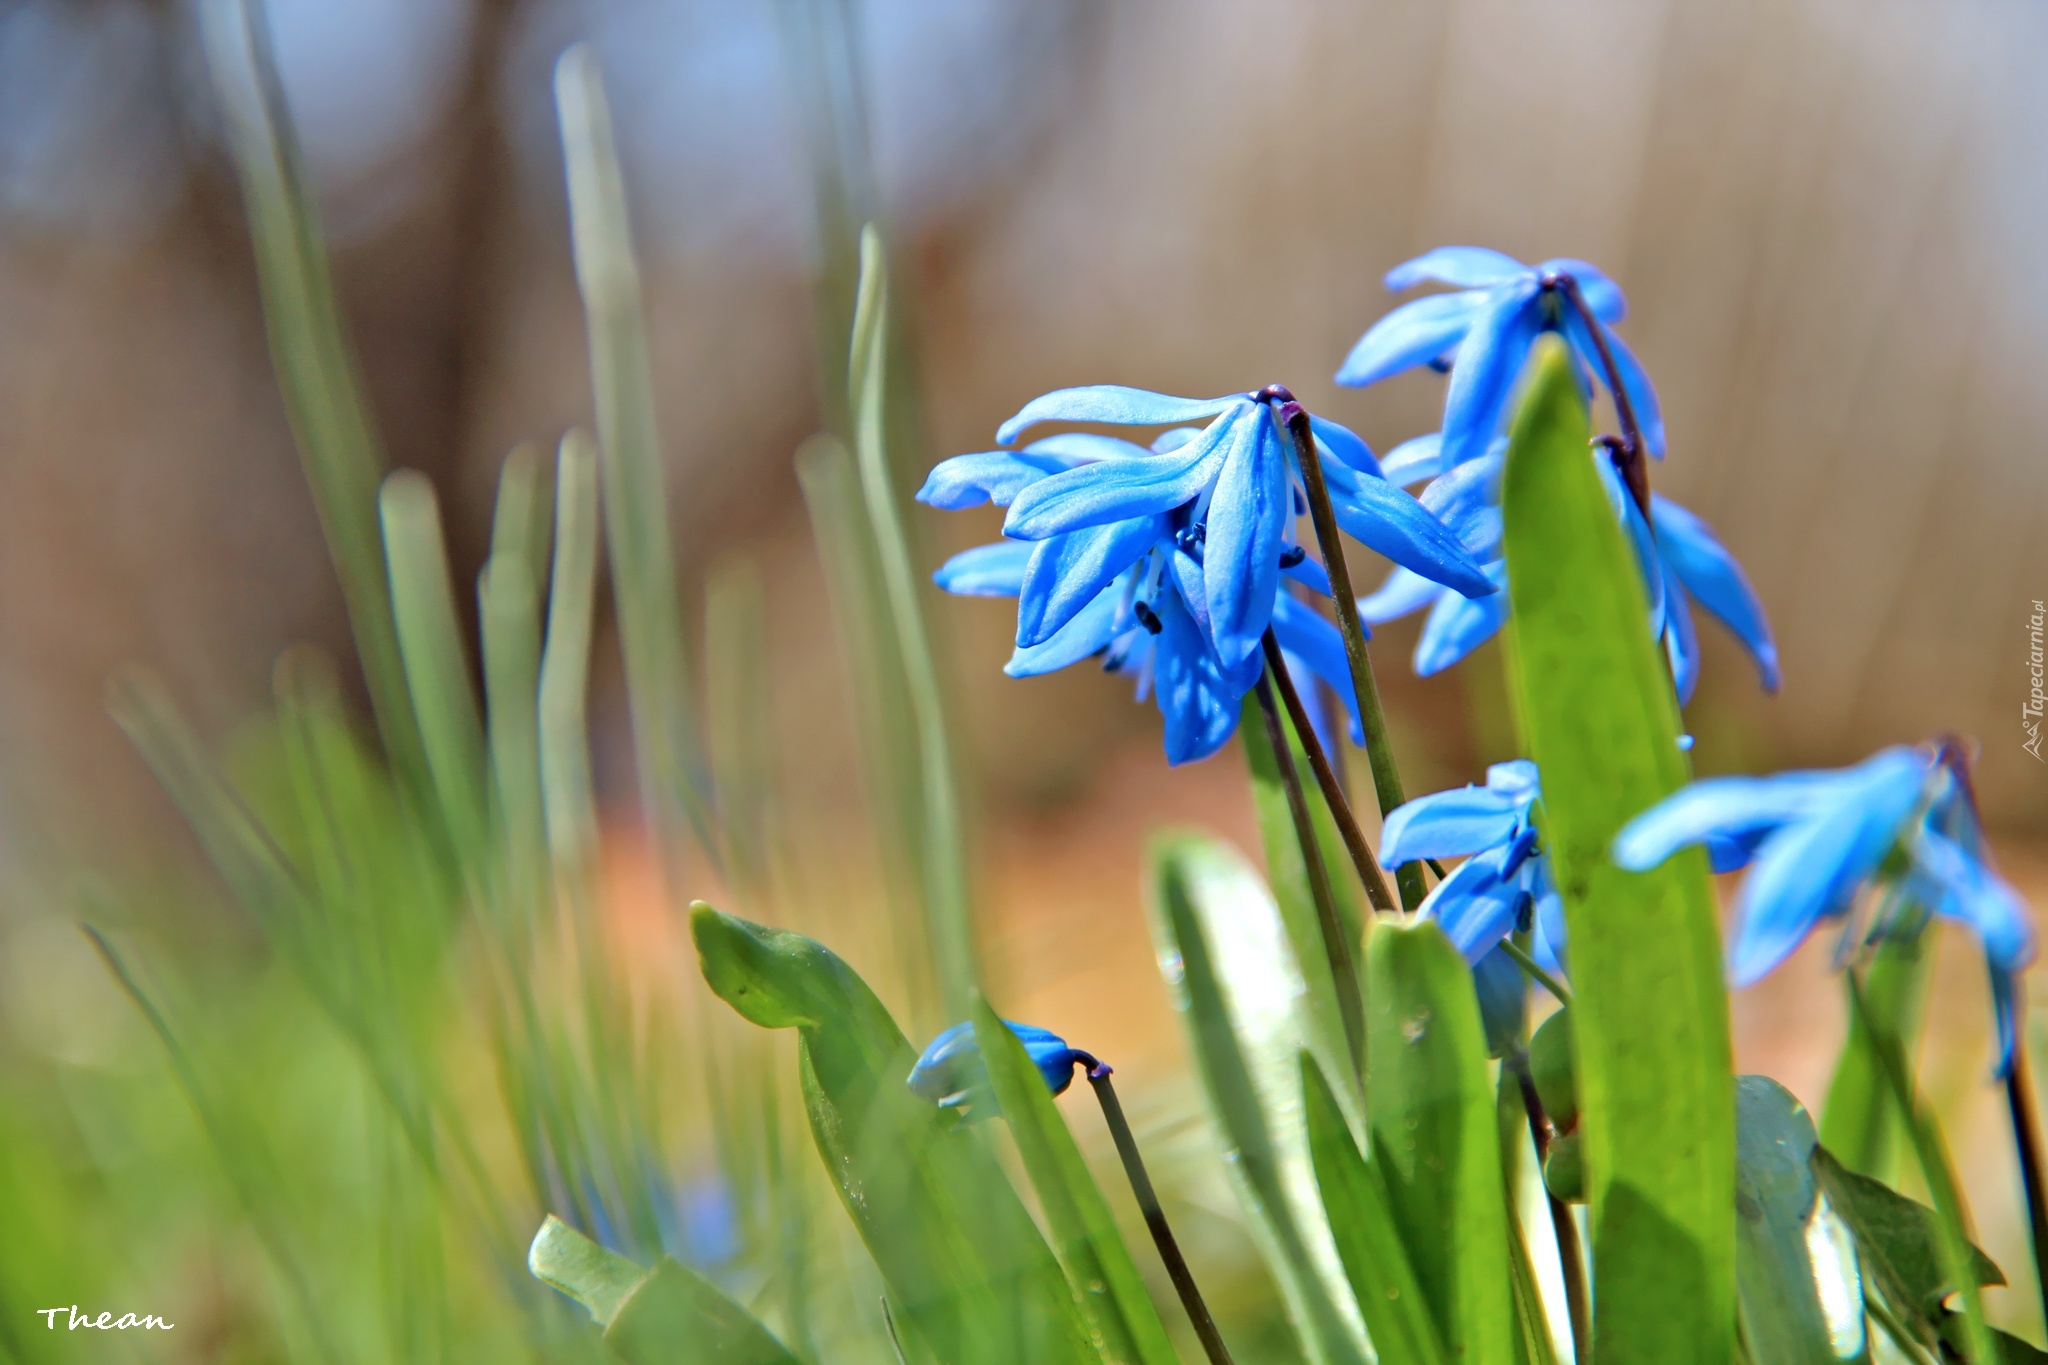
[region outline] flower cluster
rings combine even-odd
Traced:
[[[1528,268],[1502,254],[1478,248],[1443,247],[1398,267],[1385,278],[1391,290],[1431,281],[1461,286],[1459,292],[1428,296],[1395,309],[1362,337],[1337,375],[1338,383],[1361,387],[1426,363],[1451,370],[1441,430],[1397,446],[1383,466],[1389,480],[1405,486],[1428,480],[1420,500],[1458,533],[1466,549],[1483,561],[1495,586],[1505,585],[1499,506],[1505,441],[1499,436],[1515,379],[1538,332],[1561,332],[1590,385],[1601,382],[1611,361],[1649,454],[1662,457],[1666,441],[1656,395],[1645,372],[1610,325],[1625,315],[1625,298],[1613,282],[1585,262],[1559,259]],[[1652,636],[1663,643],[1681,702],[1689,702],[1698,678],[1699,652],[1691,608],[1694,602],[1724,624],[1750,653],[1766,690],[1779,686],[1778,660],[1768,621],[1742,570],[1702,519],[1661,495],[1650,494],[1648,518],[1609,460],[1594,458],[1636,552],[1650,611]],[[1450,667],[1499,631],[1508,613],[1504,591],[1472,598],[1397,567],[1378,590],[1359,602],[1361,617],[1376,625],[1430,608],[1413,662],[1423,677]],[[1567,280],[1591,313],[1598,335],[1567,296]]]
[[[1298,541],[1295,523],[1304,510],[1301,467],[1285,424],[1300,409],[1281,388],[1196,401],[1110,385],[1043,394],[998,429],[997,441],[1010,444],[1032,427],[1050,421],[1170,428],[1148,445],[1093,434],[1066,432],[1021,447],[953,457],[934,468],[918,498],[938,508],[1006,505],[1005,541],[958,555],[937,573],[939,585],[957,593],[1018,597],[1017,649],[1005,671],[1024,677],[1101,655],[1108,670],[1134,675],[1165,715],[1167,757],[1175,763],[1206,757],[1226,743],[1236,724],[1239,702],[1263,669],[1262,639],[1270,627],[1281,647],[1349,701],[1351,688],[1340,637],[1316,611],[1281,589],[1285,577],[1326,595],[1328,577]],[[1414,498],[1385,479],[1365,442],[1337,423],[1307,415],[1337,523],[1350,535],[1426,580],[1477,596],[1494,591],[1493,581],[1446,527]]]
[[[993,1116],[999,1112],[971,1022],[961,1022],[939,1033],[920,1055],[908,1079],[909,1088],[922,1099],[957,1115],[962,1122],[973,1122]],[[1054,1096],[1068,1089],[1076,1064],[1097,1065],[1091,1057],[1068,1046],[1062,1038],[1042,1028],[1006,1021],[1006,1025],[1017,1037]]]
[[[1699,780],[1631,821],[1614,841],[1613,857],[1625,869],[1653,868],[1683,846],[1704,845],[1717,872],[1751,867],[1738,899],[1739,922],[1729,966],[1736,985],[1748,985],[1773,970],[1823,922],[1843,923],[1845,947],[1892,934],[1917,933],[1929,915],[1964,923],[1981,939],[1990,972],[2000,1037],[2000,1072],[2010,1069],[2017,1032],[2018,975],[2033,957],[2032,932],[2023,901],[1992,869],[1959,755],[1951,746],[1894,746],[1846,770],[1784,772],[1767,778],[1721,777]]]

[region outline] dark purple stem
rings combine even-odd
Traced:
[[[1632,403],[1624,386],[1601,322],[1592,312],[1575,277],[1567,272],[1543,277],[1543,287],[1557,291],[1579,316],[1594,344],[1622,429],[1618,447],[1609,444],[1610,453],[1647,522],[1651,516],[1646,451]]]

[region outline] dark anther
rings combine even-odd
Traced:
[[[1148,632],[1154,635],[1160,634],[1164,626],[1155,611],[1144,601],[1138,601],[1133,604],[1134,614]]]
[[[1107,673],[1113,673],[1120,672],[1124,666],[1127,658],[1126,652],[1122,650],[1110,650],[1106,648],[1102,652],[1102,670]]]
[[[1284,570],[1294,567],[1302,563],[1306,558],[1306,550],[1299,545],[1286,547],[1279,556],[1279,567]]]
[[[1175,533],[1175,542],[1180,549],[1192,553],[1197,546],[1206,543],[1206,524],[1198,522],[1183,528]]]
[[[1518,904],[1516,916],[1516,932],[1524,934],[1531,932],[1533,920],[1534,897],[1525,894]]]

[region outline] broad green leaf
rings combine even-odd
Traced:
[[[1367,958],[1367,1108],[1375,1165],[1382,1171],[1393,1217],[1448,1354],[1473,1365],[1508,1365],[1516,1359],[1516,1322],[1508,1247],[1509,1233],[1495,1091],[1489,1075],[1486,1043],[1470,968],[1437,924],[1382,923],[1372,936]]]
[[[1355,1126],[1363,1123],[1363,1089],[1347,1043],[1342,1012],[1316,906],[1282,780],[1257,697],[1249,692],[1242,702],[1239,730],[1252,780],[1253,804],[1265,857],[1267,880],[1305,987],[1303,1008],[1309,1048],[1327,1077],[1335,1078],[1346,1114]],[[1320,849],[1339,916],[1348,928],[1353,963],[1363,962],[1356,883],[1344,845],[1319,795],[1310,795],[1310,807]],[[1308,769],[1305,753],[1289,727],[1297,772],[1306,776]]]
[[[578,1301],[604,1331],[606,1345],[630,1365],[664,1365],[684,1359],[718,1365],[797,1365],[797,1358],[745,1310],[703,1277],[664,1255],[650,1271],[609,1251],[549,1214],[531,1245],[527,1266],[534,1277]]]
[[[1824,1145],[1813,1148],[1810,1161],[1818,1186],[1852,1234],[1871,1281],[1895,1311],[1923,1322],[1933,1322],[1943,1299],[1957,1288],[1943,1271],[1936,1211],[1842,1165]],[[2003,1285],[2004,1273],[1981,1249],[1971,1246],[1972,1273],[1978,1285]]]
[[[1178,1365],[1167,1332],[1106,1201],[1042,1076],[1020,1041],[978,995],[973,1010],[975,1034],[998,1104],[1014,1138],[1051,1232],[1053,1248],[1095,1333],[1105,1361],[1138,1365]]]
[[[1224,1149],[1225,1166],[1259,1249],[1275,1276],[1305,1350],[1312,1361],[1352,1365],[1365,1359],[1363,1323],[1320,1202],[1311,1158],[1300,1084],[1299,1055],[1309,1042],[1302,978],[1273,899],[1242,856],[1222,842],[1192,833],[1158,839],[1152,848],[1149,905],[1163,972],[1186,1027],[1205,1098]]]
[[[676,857],[689,832],[716,858],[704,793],[674,555],[668,524],[667,488],[638,270],[607,100],[596,54],[580,43],[564,52],[556,67],[555,89],[567,177],[575,273],[585,310],[604,494],[603,506],[642,804],[653,835]]]
[[[1878,1061],[1869,1031],[1852,1010],[1849,1029],[1820,1114],[1820,1141],[1846,1168],[1880,1180],[1896,1178],[1901,1152],[1901,1116]],[[1933,956],[1931,940],[1925,934],[1889,936],[1875,950],[1865,976],[1863,990],[1867,1008],[1883,1020],[1892,1034],[1910,1045],[1916,1034]]]
[[[1737,1288],[1743,1338],[1757,1360],[1827,1361],[1857,1359],[1867,1354],[1861,1277],[1845,1226],[1819,1194],[1812,1163],[1817,1141],[1811,1120],[1789,1091],[1765,1076],[1741,1076],[1737,1082]]]
[[[1363,1316],[1374,1352],[1382,1365],[1439,1365],[1446,1360],[1437,1327],[1413,1270],[1385,1188],[1381,1164],[1365,1161],[1344,1117],[1339,1100],[1312,1054],[1304,1052],[1301,1059],[1306,1122],[1312,1158],[1328,1223]]]
[[[1729,1033],[1715,901],[1703,854],[1688,850],[1648,873],[1625,873],[1608,854],[1621,825],[1685,783],[1679,719],[1668,675],[1650,639],[1639,571],[1593,465],[1587,412],[1561,342],[1539,341],[1512,429],[1504,481],[1505,544],[1512,612],[1507,638],[1511,690],[1525,747],[1541,770],[1544,794],[1539,823],[1565,905],[1570,942],[1576,1058],[1590,1191],[1596,1351],[1605,1361],[1721,1365],[1729,1358],[1734,1317],[1734,1115]]]
[[[1991,1328],[1990,1336],[2000,1355],[2003,1365],[2048,1365],[2048,1353],[2013,1335]],[[1968,1335],[1963,1314],[1947,1313],[1941,1318],[1938,1336],[1949,1352],[1959,1359],[1967,1348]]]
[[[906,1350],[914,1361],[962,1365],[1095,1365],[1100,1361],[1065,1276],[978,1133],[944,1123],[938,1109],[915,1096],[905,1083],[917,1056],[881,1003],[847,964],[814,940],[729,917],[700,902],[692,907],[691,924],[703,974],[714,991],[744,1017],[760,1026],[798,1030],[800,1074],[814,1141],[841,1199],[884,1279]]]

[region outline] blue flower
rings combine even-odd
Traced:
[[[1478,967],[1512,931],[1531,931],[1533,954],[1550,970],[1561,969],[1564,933],[1561,901],[1553,885],[1533,821],[1533,809],[1541,794],[1536,766],[1525,759],[1490,766],[1485,786],[1453,789],[1410,800],[1388,814],[1382,833],[1380,860],[1390,868],[1422,859],[1466,858],[1433,889],[1421,908],[1421,916],[1437,921],[1468,961]]]
[[[1780,681],[1778,656],[1767,618],[1742,569],[1703,520],[1673,501],[1652,493],[1652,520],[1647,523],[1604,452],[1591,453],[1618,517],[1629,534],[1650,603],[1650,629],[1665,649],[1680,702],[1689,702],[1697,683],[1700,655],[1691,607],[1695,603],[1722,622],[1749,652],[1765,689],[1775,691]],[[1488,453],[1455,468],[1443,469],[1439,436],[1408,441],[1389,455],[1386,466],[1391,481],[1431,480],[1419,498],[1484,564],[1488,575],[1504,587],[1506,565],[1500,557],[1501,520],[1500,501],[1505,442],[1497,439]],[[1426,677],[1456,664],[1498,631],[1509,613],[1505,591],[1473,600],[1397,566],[1378,590],[1358,602],[1362,619],[1378,625],[1428,607],[1429,613],[1413,659],[1417,674]]]
[[[1443,468],[1453,468],[1483,455],[1501,426],[1513,388],[1536,337],[1543,331],[1559,331],[1580,363],[1603,385],[1607,379],[1595,338],[1584,318],[1561,297],[1564,276],[1575,280],[1618,372],[1650,453],[1661,457],[1666,443],[1656,395],[1642,367],[1611,327],[1627,310],[1621,290],[1587,262],[1558,258],[1531,267],[1486,248],[1447,246],[1399,265],[1384,278],[1387,289],[1399,291],[1427,281],[1455,286],[1459,292],[1429,296],[1401,306],[1375,324],[1354,347],[1335,376],[1339,385],[1362,387],[1423,364],[1451,370],[1442,426]]]
[[[1992,871],[1958,758],[1926,747],[1896,745],[1849,769],[1786,772],[1768,778],[1724,777],[1697,781],[1629,822],[1615,839],[1613,857],[1623,868],[1645,871],[1686,845],[1705,844],[1717,872],[1754,864],[1737,899],[1739,925],[1729,958],[1735,984],[1748,985],[1771,971],[1825,920],[1845,923],[1845,944],[1916,931],[1928,914],[1965,923],[1978,935],[1990,967],[2000,1038],[2001,1073],[2010,1066],[2016,1033],[2018,974],[2033,957],[2033,940],[2026,909],[2016,892]],[[1869,890],[1895,890],[1867,926],[1860,926],[1855,913]]]
[[[907,1080],[910,1089],[921,1098],[970,1122],[999,1113],[971,1022],[958,1023],[939,1034],[920,1055]],[[1042,1028],[1005,1021],[1008,1028],[1019,1038],[1052,1094],[1061,1094],[1070,1086],[1075,1064],[1097,1065],[1092,1056],[1071,1048],[1058,1036]]]
[[[1277,388],[1198,401],[1109,385],[1055,391],[1034,400],[998,429],[997,440],[1007,445],[1031,427],[1050,421],[1153,426],[1206,422],[1168,432],[1149,448],[1105,437],[1054,437],[1022,448],[956,457],[935,468],[919,498],[938,507],[963,507],[984,500],[1008,505],[1004,535],[1041,546],[1028,564],[1020,592],[1018,647],[1031,648],[1052,639],[1167,533],[1197,573],[1175,575],[1185,603],[1228,674],[1256,664],[1284,570],[1305,558],[1294,532],[1302,506],[1294,447],[1280,424],[1293,401]],[[1335,423],[1310,417],[1336,518],[1347,534],[1425,577],[1480,596],[1494,586],[1451,534],[1406,493],[1384,480],[1366,443]]]
[[[1212,756],[1235,733],[1242,697],[1258,680],[1264,661],[1255,656],[1236,668],[1225,668],[1199,615],[1206,607],[1200,564],[1177,543],[1168,518],[1138,558],[1075,610],[1059,629],[1036,644],[1018,646],[1004,670],[1014,677],[1036,676],[1098,656],[1105,670],[1135,678],[1139,700],[1153,697],[1165,721],[1165,749],[1170,763],[1177,764]],[[1364,743],[1342,637],[1319,613],[1283,590],[1272,604],[1271,625],[1292,677],[1318,676],[1335,689],[1351,712],[1353,742]],[[949,560],[934,576],[940,587],[959,594],[1022,597],[1033,563],[1068,560],[1067,548],[1056,539],[1038,544],[1008,540],[967,550]],[[1303,557],[1284,572],[1328,591],[1319,565]]]

